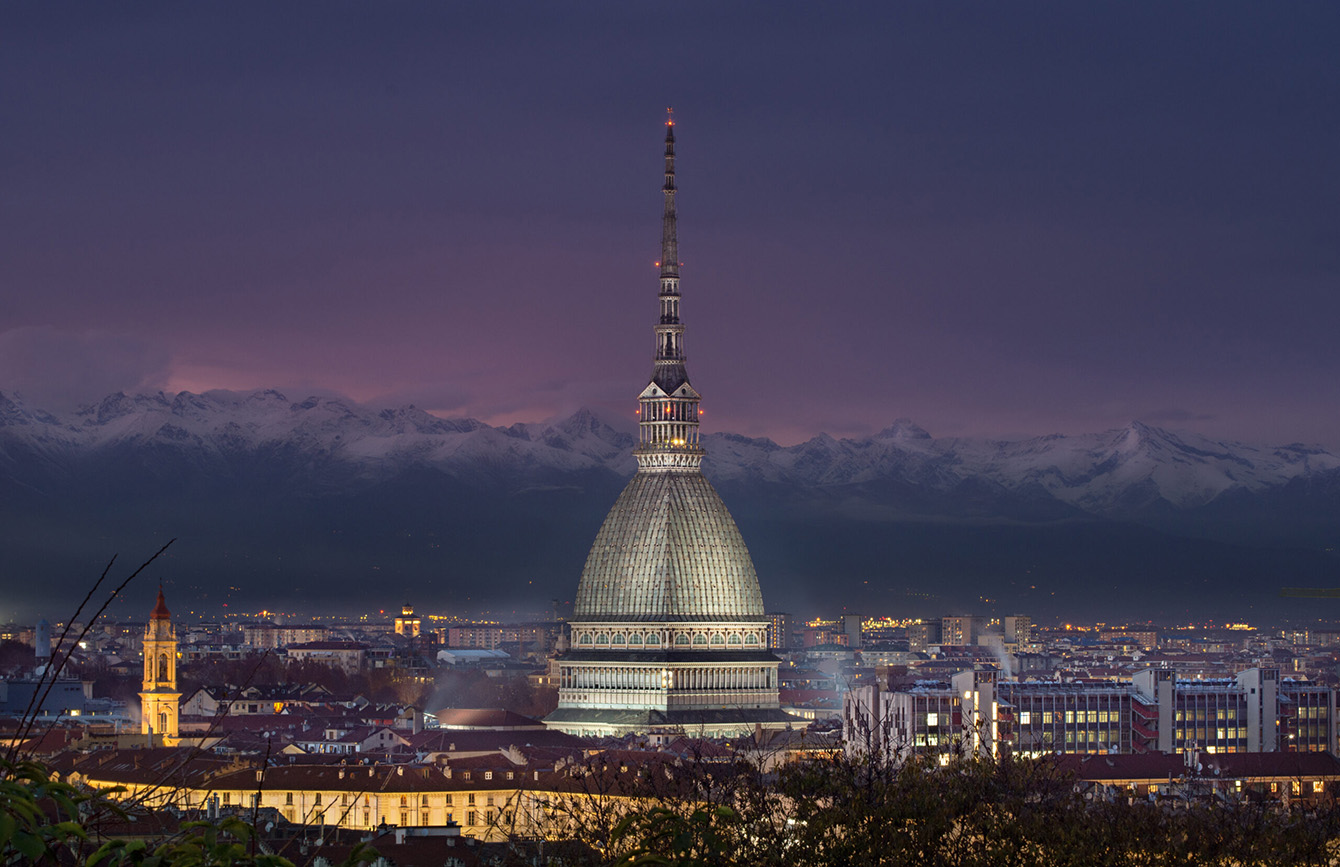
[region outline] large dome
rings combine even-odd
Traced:
[[[582,575],[575,603],[576,621],[731,621],[764,619],[764,609],[757,576],[743,538],[720,496],[699,471],[638,472],[623,491],[606,518],[594,542]]]

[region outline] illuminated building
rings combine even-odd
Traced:
[[[699,435],[700,395],[691,385],[686,371],[680,301],[675,172],[674,119],[667,120],[662,247],[659,277],[659,304],[652,379],[639,395],[639,443],[634,452],[639,468],[610,511],[591,548],[580,582],[570,625],[571,645],[559,662],[559,706],[545,721],[548,726],[576,735],[688,732],[707,736],[726,736],[801,722],[779,709],[777,676],[779,661],[768,649],[769,624],[752,560],[736,525],[717,492],[701,473],[702,448]]]
[[[177,688],[177,641],[170,613],[160,586],[155,607],[144,632],[143,645],[144,672],[141,692],[142,708],[141,733],[148,735],[155,735],[165,741],[174,741],[178,736],[178,726],[180,693]]]
[[[422,622],[420,617],[415,615],[413,607],[405,604],[402,608],[401,615],[395,618],[394,625],[394,633],[412,638],[419,636]]]
[[[948,752],[969,747],[993,756],[1003,751],[1026,755],[1058,753],[1181,753],[1199,751],[1207,754],[1334,751],[1336,747],[1335,689],[1318,684],[1280,679],[1277,668],[1252,668],[1231,679],[1178,679],[1173,670],[1151,668],[1137,673],[1130,684],[999,680],[995,671],[963,671],[946,683],[923,682],[899,690],[868,686],[849,691],[844,701],[844,737],[853,752],[875,751],[896,758],[911,752]]]

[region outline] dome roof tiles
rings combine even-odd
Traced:
[[[687,621],[694,620],[762,620],[764,609],[757,576],[741,534],[717,492],[698,471],[681,472],[639,472],[631,480],[607,516],[592,546],[577,592],[575,620]]]

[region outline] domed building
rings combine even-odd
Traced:
[[[544,720],[548,726],[576,735],[674,734],[717,737],[805,724],[778,708],[778,660],[768,649],[766,618],[758,579],[744,540],[723,501],[699,469],[703,455],[699,434],[700,396],[690,383],[686,370],[680,304],[675,171],[674,118],[667,120],[662,251],[653,374],[639,398],[638,470],[611,509],[595,539],[580,580],[570,627],[570,646],[560,659],[559,707]]]

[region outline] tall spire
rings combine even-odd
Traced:
[[[678,244],[673,109],[668,108],[666,121],[663,224],[661,259],[658,263],[660,316],[654,330],[656,343],[652,380],[640,396],[640,438],[636,454],[641,470],[697,469],[703,453],[698,432],[699,394],[690,386],[686,369],[680,309]]]
[[[679,274],[675,172],[674,129],[673,108],[667,108],[665,148],[664,201],[663,228],[660,274],[662,278],[677,278]]]

